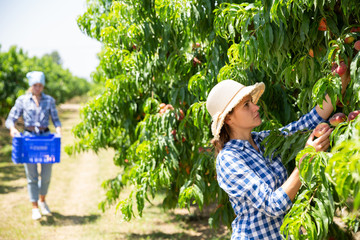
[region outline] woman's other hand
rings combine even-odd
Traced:
[[[315,132],[313,131],[309,137],[305,145],[305,147],[308,146],[312,146],[314,147],[316,151],[325,151],[329,148],[330,144],[330,140],[329,137],[333,129],[331,128],[329,128],[324,134],[317,138],[315,138]]]
[[[16,137],[14,136],[20,134],[20,133],[15,127],[11,127],[10,129],[10,133],[11,137]]]
[[[56,127],[56,129],[55,130],[58,135],[61,136],[61,127]]]
[[[315,136],[315,131],[312,132],[307,141],[305,145],[305,147],[309,146],[313,146],[317,152],[320,151],[326,151],[329,147],[330,145],[330,141],[329,137],[333,129],[329,127],[329,128],[324,134],[317,138]],[[305,155],[300,159],[299,164],[299,169],[302,162],[306,155]]]

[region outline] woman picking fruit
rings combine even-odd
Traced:
[[[268,157],[264,157],[264,148],[261,143],[270,131],[252,132],[253,129],[262,123],[259,113],[259,108],[256,104],[265,89],[265,85],[261,82],[251,86],[245,86],[233,80],[226,80],[217,84],[210,92],[206,103],[207,109],[211,115],[213,120],[211,128],[214,137],[212,141],[218,154],[216,162],[217,178],[219,185],[228,195],[236,217],[232,224],[232,239],[282,239],[280,230],[285,214],[291,207],[294,199],[301,185],[297,166],[289,177],[279,156],[274,157],[271,162]],[[321,122],[327,119],[334,110],[328,94],[323,104],[323,110],[318,105],[298,120],[282,128],[284,134],[290,134],[303,129],[313,129]],[[323,135],[315,139],[313,131],[308,139],[305,146],[312,146],[318,151],[325,151],[329,146],[329,136],[331,132],[330,128]],[[346,88],[348,77],[343,77],[343,91]]]

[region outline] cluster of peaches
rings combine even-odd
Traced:
[[[330,125],[334,127],[335,127],[341,123],[347,121],[349,122],[353,120],[359,115],[360,111],[360,110],[356,110],[351,112],[350,112],[348,116],[347,117],[344,113],[338,112],[340,113],[335,113],[329,120]],[[323,122],[318,125],[317,126],[314,130],[314,135],[315,137],[319,137],[323,135],[329,128],[330,127],[327,123]]]
[[[167,110],[174,110],[174,107],[170,104],[162,103],[158,106],[160,107],[160,112],[159,110],[160,115],[164,114]],[[182,109],[179,109],[179,118],[175,113],[177,119],[180,121],[185,117],[184,113]]]
[[[162,103],[158,106],[160,107],[160,112],[159,110],[160,115],[164,114],[167,110],[175,110],[173,106],[170,104]],[[179,117],[176,112],[175,115],[175,116],[180,122],[184,117],[185,115],[182,109],[179,109]],[[173,129],[171,132],[174,138],[174,140],[178,140],[176,138],[176,133],[177,133],[176,129]],[[186,138],[184,137],[182,137],[182,142],[185,142],[186,140]]]
[[[360,52],[360,39],[356,39],[357,34],[353,34],[359,32],[360,32],[360,27],[352,27],[349,32],[345,37],[343,40],[345,44],[351,44],[354,49],[355,55],[359,50]],[[343,59],[340,59],[339,65],[336,61],[332,62],[332,66],[331,71],[334,77],[337,73],[340,77],[345,74],[348,68],[346,64]],[[329,30],[327,24],[326,19],[322,18],[319,23],[318,31],[325,31]],[[309,55],[314,58],[314,53],[313,49],[309,49]],[[338,50],[338,47],[334,53]]]

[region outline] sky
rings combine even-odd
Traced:
[[[35,56],[39,57],[54,51],[58,52],[62,60],[63,67],[70,70],[73,75],[90,80],[90,76],[91,72],[95,71],[99,63],[97,54],[101,49],[100,43],[81,32],[77,25],[76,19],[86,11],[86,0],[0,0],[0,36],[1,52],[7,52],[9,47],[15,45],[25,51],[31,57]]]

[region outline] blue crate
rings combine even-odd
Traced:
[[[17,164],[22,163],[60,163],[61,141],[61,137],[55,134],[50,134],[46,136],[35,136],[37,135],[29,136],[25,136],[21,134],[12,138],[12,161]]]

